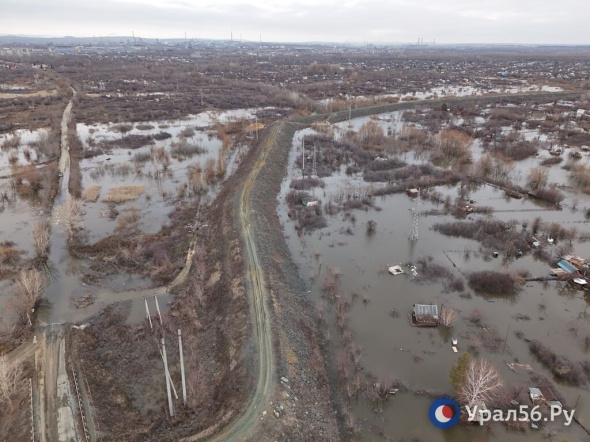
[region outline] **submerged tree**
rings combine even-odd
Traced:
[[[450,382],[454,389],[457,394],[459,393],[465,381],[466,375],[467,370],[469,365],[470,357],[469,353],[465,352],[460,356],[459,356],[455,365],[453,365],[449,374]]]
[[[459,391],[459,397],[462,402],[468,406],[472,406],[480,402],[489,403],[500,391],[503,385],[503,382],[497,369],[486,359],[481,358],[477,360],[470,360],[465,375],[464,381]]]

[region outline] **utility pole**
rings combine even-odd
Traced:
[[[203,105],[203,91],[204,90],[200,89],[201,105],[202,107]]]
[[[255,130],[256,138],[258,141],[258,129],[257,116],[255,116]]]
[[[165,344],[165,339],[163,338],[161,339],[162,345],[163,358],[165,369],[165,375],[166,381],[167,393],[169,408],[169,412],[171,417],[175,416],[174,415],[173,405],[172,401],[170,383],[167,361],[167,360]]]
[[[182,385],[182,389],[183,401],[185,408],[187,404],[186,386],[184,365],[183,354],[182,342],[181,331],[179,328],[178,330],[179,351],[180,357],[181,373]]]
[[[510,329],[510,325],[509,323],[507,330],[506,336],[503,347],[502,356],[503,356],[505,349],[507,341],[508,335]]]
[[[304,179],[305,177],[305,147],[304,136],[302,139],[302,175]]]
[[[410,238],[411,241],[415,241],[418,240],[419,234],[418,235],[419,217],[419,197],[417,197],[414,201],[413,207],[409,210],[412,212],[412,220]]]
[[[353,126],[351,124],[351,113],[352,105],[353,104],[349,103],[349,119],[348,117],[349,122],[348,127],[349,127]]]
[[[151,328],[153,331],[153,327],[151,318],[147,301],[147,297],[144,297],[145,305],[146,309],[146,313],[149,321],[150,326],[150,330]]]
[[[157,299],[157,295],[154,294],[154,297],[156,305],[157,312],[160,320],[160,324],[163,325],[161,314],[159,307],[158,301]]]
[[[311,177],[317,177],[317,166],[316,153],[317,153],[316,149],[316,145],[314,144],[313,150],[312,163],[312,170]]]

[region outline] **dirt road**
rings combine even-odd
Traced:
[[[59,324],[52,324],[48,325],[42,325],[37,329],[41,337],[35,357],[37,365],[39,400],[37,407],[37,432],[40,436],[41,441],[50,441],[68,442],[80,440],[77,429],[73,404],[75,403],[71,394],[66,362],[65,339],[63,326]],[[59,169],[62,175],[60,185],[60,190],[56,199],[52,216],[53,224],[57,221],[55,209],[59,203],[64,201],[69,193],[68,189],[70,170],[70,158],[67,133],[72,111],[73,101],[77,92],[72,88],[73,96],[63,113],[61,124],[61,148],[59,162]]]
[[[40,392],[39,417],[38,427],[41,441],[48,441],[70,442],[80,440],[77,434],[74,413],[72,397],[67,372],[65,353],[65,339],[63,325],[55,324],[44,327],[39,349],[36,354],[36,359],[38,363],[38,383]]]

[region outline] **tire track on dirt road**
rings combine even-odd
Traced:
[[[259,358],[257,382],[250,401],[239,417],[213,437],[213,441],[225,441],[246,440],[258,423],[268,400],[271,396],[274,384],[274,360],[271,329],[271,319],[267,304],[268,295],[263,272],[258,255],[252,224],[250,216],[253,212],[250,200],[251,192],[260,171],[265,165],[266,159],[275,142],[277,136],[283,128],[284,121],[269,127],[269,133],[265,141],[262,151],[244,183],[239,199],[238,216],[246,253],[247,267],[247,275],[250,285],[248,292],[251,306],[251,312]],[[199,434],[187,439],[191,441],[201,439]]]

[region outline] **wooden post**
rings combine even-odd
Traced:
[[[182,389],[183,401],[185,408],[187,404],[186,384],[185,379],[185,373],[183,357],[183,351],[182,342],[181,331],[179,328],[178,330],[179,351],[180,355],[181,375],[182,383]]]
[[[153,331],[153,327],[150,314],[148,305],[147,301],[147,297],[144,297],[145,305],[146,309],[146,313],[149,321],[150,326],[150,330],[151,328]]]
[[[165,343],[165,339],[163,337],[161,341],[162,343],[162,350],[165,372],[165,377],[166,381],[167,393],[169,408],[169,413],[172,418],[174,415],[173,405],[172,401],[170,384],[166,353]]]

